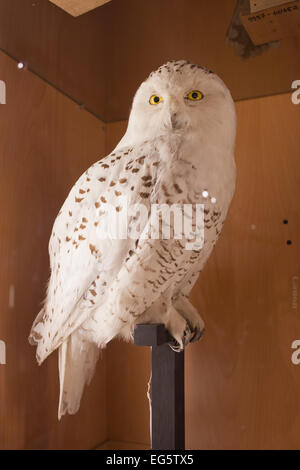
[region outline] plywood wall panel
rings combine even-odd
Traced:
[[[87,167],[105,153],[105,125],[26,70],[19,71],[13,61],[0,52],[1,80],[5,80],[7,91],[7,104],[0,106],[0,257],[0,339],[6,342],[7,352],[7,364],[0,367],[0,449],[29,449],[92,448],[106,439],[106,408],[105,359],[99,362],[95,379],[86,391],[80,411],[76,416],[63,418],[61,422],[57,421],[58,389],[57,357],[54,353],[41,367],[37,366],[34,349],[28,343],[27,339],[32,322],[38,312],[45,293],[46,282],[49,274],[48,242],[54,220],[59,209],[75,181]],[[13,288],[14,302],[10,293]]]
[[[109,345],[107,351],[107,391],[108,433],[109,439],[150,445],[150,410],[147,396],[148,384],[151,373],[151,355],[148,347],[138,347],[114,339]]]
[[[110,1],[111,0],[49,0],[53,3],[64,10],[71,15],[76,17],[88,12],[100,6],[101,6]]]
[[[237,102],[238,126],[236,153],[237,169],[237,190],[222,235],[216,247],[192,293],[192,300],[202,313],[208,327],[203,341],[187,348],[186,355],[186,421],[187,447],[193,449],[297,449],[300,445],[300,407],[299,400],[300,382],[299,367],[291,363],[291,343],[300,337],[300,308],[295,296],[300,287],[293,278],[299,276],[300,203],[299,192],[300,183],[299,140],[300,105],[292,104],[290,94]],[[144,390],[148,381],[149,354],[134,346],[117,343],[109,349],[109,362],[114,364],[109,381],[119,393],[110,395],[111,437],[118,440],[128,440],[129,433],[132,441],[144,443],[148,432],[148,404],[143,392],[143,407],[136,418],[135,433],[127,423],[137,390]],[[107,140],[108,152],[114,147],[126,128],[125,123],[108,124]],[[131,405],[115,415],[112,411],[120,400]],[[124,365],[120,376],[116,365],[120,357]],[[140,366],[132,370],[132,361]],[[130,381],[135,385],[130,389]],[[287,240],[293,243],[287,246]]]
[[[4,50],[17,59],[26,63],[30,69],[78,102],[83,104],[103,120],[105,116],[106,94],[106,82],[107,54],[109,54],[109,38],[107,37],[109,22],[107,17],[106,6],[75,19],[47,0],[0,0],[0,49]]]

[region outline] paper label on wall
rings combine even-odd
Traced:
[[[241,15],[241,20],[253,43],[256,45],[264,44],[270,42],[279,40],[285,37],[299,35],[300,33],[300,1],[296,0],[288,3],[260,11],[256,13],[248,15]]]
[[[269,8],[270,8],[287,3],[287,1],[285,0],[250,0],[250,12],[253,13]]]

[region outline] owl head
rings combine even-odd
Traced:
[[[217,75],[205,68],[180,59],[166,63],[150,74],[138,89],[134,98],[128,124],[127,137],[132,141],[139,139],[147,140],[162,135],[169,135],[178,134],[187,135],[192,132],[204,137],[206,133],[217,135],[225,131],[229,124],[235,129],[235,108],[230,92],[224,83]]]

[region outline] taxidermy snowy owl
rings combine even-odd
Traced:
[[[134,98],[126,133],[112,153],[94,164],[82,175],[71,190],[55,221],[49,244],[51,274],[44,306],[34,322],[29,341],[37,346],[37,359],[40,365],[50,353],[59,348],[60,397],[58,414],[74,413],[78,410],[84,385],[91,380],[100,350],[116,336],[130,340],[136,323],[163,323],[176,341],[172,347],[179,351],[190,342],[200,339],[204,329],[204,322],[189,300],[189,294],[213,248],[222,228],[235,189],[235,173],[234,150],[236,126],[235,108],[230,92],[218,76],[204,68],[185,61],[171,61],[153,72],[140,86]],[[153,230],[152,208],[161,208],[160,223]],[[189,232],[177,226],[192,219],[193,223]],[[198,205],[202,210],[202,224],[195,219]],[[201,235],[190,243],[198,228]],[[186,206],[183,218],[178,211]],[[175,209],[169,214],[166,208],[171,206]],[[111,226],[118,227],[117,237]]]

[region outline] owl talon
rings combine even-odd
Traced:
[[[180,352],[184,350],[185,346],[191,342],[191,338],[192,332],[189,325],[188,325],[186,329],[184,331],[183,336],[181,341],[181,345],[174,337],[174,339],[169,345],[174,352]]]
[[[199,329],[197,326],[193,327],[191,323],[187,320],[187,323],[191,332],[193,336],[192,337],[189,341],[190,343],[199,341],[203,336],[205,332],[205,328]]]
[[[182,340],[182,344],[183,346],[180,345],[177,340],[175,340],[169,343],[170,348],[175,352],[180,352],[190,343],[200,341],[204,335],[205,331],[205,327],[201,330],[200,331],[197,327],[193,329],[189,324],[189,326],[184,332],[184,334]]]
[[[174,341],[174,342],[169,343],[170,348],[175,352],[180,352],[185,348],[182,348],[180,344],[175,340]]]
[[[193,332],[194,334],[193,338],[189,341],[192,343],[192,342],[196,342],[201,340],[205,333],[205,328],[204,328],[201,330],[200,330],[197,328],[195,328]]]

